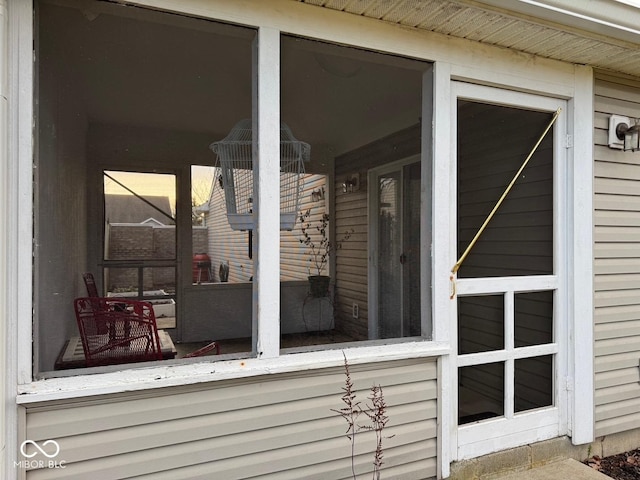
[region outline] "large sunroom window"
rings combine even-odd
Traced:
[[[252,336],[250,272],[241,284],[224,284],[224,291],[217,290],[198,254],[207,252],[209,242],[202,205],[208,202],[212,179],[195,166],[213,167],[216,159],[208,147],[211,142],[224,136],[237,120],[252,117],[252,94],[255,29],[102,2],[51,2],[44,0],[37,3],[37,137],[35,191],[35,374],[57,370],[56,375],[87,366],[74,309],[74,299],[91,295],[82,278],[87,272],[93,276],[98,297],[151,301],[160,334],[163,358],[179,358],[219,339]],[[251,354],[251,342],[226,346],[219,354]]]
[[[271,254],[258,248],[252,223],[238,227],[230,218],[229,175],[214,145],[228,137],[237,124],[256,126],[255,86],[258,79],[256,29],[103,2],[59,2],[40,0],[37,4],[37,136],[35,190],[35,373],[40,376],[70,375],[94,364],[87,361],[82,329],[76,319],[77,298],[94,297],[108,299],[110,317],[133,312],[129,302],[150,302],[155,317],[162,355],[152,360],[180,359],[216,342],[206,353],[224,359],[255,356],[256,332],[263,327],[253,305],[256,257]],[[430,66],[425,62],[284,35],[281,39],[281,129],[310,151],[299,170],[285,172],[281,164],[281,196],[291,205],[294,194],[283,190],[283,174],[296,179],[293,224],[283,224],[280,234],[280,347],[287,352],[327,344],[431,338],[430,307],[424,300],[430,276],[429,224],[431,163],[422,146]],[[128,349],[133,342],[120,339],[132,321],[127,317],[120,323],[111,320],[94,334]],[[252,179],[241,199],[250,216],[257,193]],[[258,139],[249,131],[243,161],[252,160]],[[142,358],[130,355],[111,362],[118,365]],[[309,277],[327,277],[329,283],[311,285]],[[95,292],[85,282],[88,273],[94,278]],[[244,178],[251,178],[250,167],[242,166]]]
[[[431,192],[423,179],[430,175],[431,165],[421,147],[423,108],[423,96],[432,94],[422,88],[430,65],[425,62],[283,35],[281,42],[281,116],[297,136],[311,145],[311,159],[305,166],[307,176],[301,190],[300,221],[293,231],[293,238],[284,231],[281,238],[281,257],[288,260],[287,270],[304,276],[303,281],[281,283],[281,349],[319,344],[430,337],[429,305],[421,304],[421,291],[431,287],[421,283],[421,269],[429,271],[429,233],[421,230],[421,216],[429,217]]]

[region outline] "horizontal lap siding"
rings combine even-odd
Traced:
[[[248,247],[248,231],[232,231],[227,219],[224,192],[220,187],[214,189],[210,202],[206,222],[208,227],[208,251],[203,253],[208,253],[211,258],[213,278],[220,282],[219,268],[222,263],[229,264],[229,282],[249,282],[253,275],[253,259],[249,258]],[[280,240],[280,280],[285,281],[306,280],[310,274],[316,274],[308,248],[300,243],[301,237],[300,222],[298,218],[292,231],[281,231]],[[309,220],[313,226],[311,233],[315,243],[319,243],[321,237],[315,230],[326,210],[325,196],[326,192],[326,176],[318,174],[306,174],[302,176],[299,204],[299,212],[304,213],[307,209],[311,210]]]
[[[28,471],[27,480],[62,478],[68,480],[89,478],[93,480],[122,478],[151,479],[205,479],[216,478],[331,479],[350,478],[350,445],[345,436],[346,422],[330,409],[340,409],[344,372],[341,367],[300,374],[214,383],[207,388],[185,387],[170,395],[159,391],[154,395],[149,393],[92,402],[75,401],[69,405],[30,407],[26,417],[26,438],[36,441],[55,439],[61,445],[58,459],[66,462],[65,470],[45,469]],[[397,361],[383,364],[352,366],[352,376],[359,399],[364,405],[370,385],[382,384],[389,419],[384,442],[384,478],[436,478],[436,434],[437,390],[435,361]],[[370,472],[376,440],[371,432],[357,434],[355,461],[358,473]]]
[[[306,280],[309,275],[316,275],[315,267],[311,260],[311,256],[307,248],[299,242],[302,238],[301,221],[297,220],[293,231],[281,231],[280,240],[281,251],[280,270],[281,281],[298,280]],[[313,226],[310,234],[316,244],[320,243],[321,237],[315,228],[321,221],[322,215],[326,213],[325,195],[320,192],[326,192],[326,176],[317,174],[304,174],[302,181],[302,186],[300,196],[299,212],[303,213],[310,209],[309,220]],[[312,195],[315,190],[316,196]]]
[[[608,121],[611,114],[640,117],[640,83],[598,73],[596,81],[594,148],[595,163],[594,262],[595,345],[596,435],[606,435],[640,427],[640,376],[638,366],[640,355],[640,168],[638,154],[608,148]]]

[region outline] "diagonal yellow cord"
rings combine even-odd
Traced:
[[[519,169],[492,210],[489,214],[480,228],[452,269],[450,278],[451,286],[450,300],[454,298],[456,294],[455,280],[457,272],[466,258],[481,236],[500,207],[515,184],[517,180],[544,139],[547,134],[557,119],[562,110],[561,108],[558,108],[544,131]]]

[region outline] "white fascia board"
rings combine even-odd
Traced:
[[[587,2],[583,0],[476,0],[473,4],[483,4],[506,11],[510,11],[516,14],[540,19],[560,26],[564,25],[571,28],[633,44],[640,44],[640,8],[627,2],[612,0],[591,0]]]

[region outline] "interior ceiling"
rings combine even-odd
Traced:
[[[560,25],[560,12],[556,22],[517,13],[508,9],[519,3],[514,0],[505,1],[443,0],[295,0],[305,3],[398,24],[512,49],[576,64],[583,64],[640,77],[640,43],[636,30],[623,32],[630,29],[620,28],[627,38],[635,38],[635,41],[625,41],[609,37],[603,34]],[[622,23],[633,23],[633,18],[617,18],[612,20]],[[625,8],[636,17],[640,16],[640,9]],[[623,7],[611,1],[608,6],[610,11]],[[577,6],[589,10],[587,2],[577,1]],[[563,3],[558,1],[541,3]],[[491,4],[501,5],[500,9]]]
[[[72,97],[76,107],[94,124],[117,125],[204,133],[212,142],[224,138],[238,121],[251,116],[253,30],[144,9],[101,2],[82,2],[66,0],[40,2],[39,60],[41,81],[48,79],[48,72],[58,75],[63,97]],[[282,51],[281,116],[297,138],[312,145],[312,159],[320,162],[419,122],[422,72],[428,67],[427,63],[292,38],[284,37]]]

